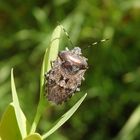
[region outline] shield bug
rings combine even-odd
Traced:
[[[79,47],[75,47],[71,50],[67,49],[62,51],[58,53],[58,56],[56,60],[52,62],[52,66],[51,70],[47,73],[45,73],[45,91],[47,92],[46,95],[49,101],[51,101],[55,103],[56,104],[60,104],[63,102],[67,101],[67,99],[71,97],[75,92],[80,90],[80,86],[83,79],[84,81],[84,75],[86,71],[88,68],[87,58],[86,58],[82,55],[81,50]],[[72,41],[71,41],[69,36],[64,28],[60,25],[71,43],[73,45]],[[97,44],[97,42],[96,42],[91,45],[93,45]],[[101,40],[102,42],[104,41],[102,40]]]
[[[45,78],[47,81],[47,85],[45,85],[47,92],[47,96],[48,100],[52,101],[57,104],[60,104],[65,101],[75,93],[75,91],[79,91],[79,88],[81,84],[82,79],[84,79],[84,74],[88,67],[87,60],[86,58],[82,56],[81,50],[79,47],[75,47],[75,48],[71,50],[67,50],[59,52],[57,59],[53,62],[52,67],[52,68],[49,72],[45,74]]]

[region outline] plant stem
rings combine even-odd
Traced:
[[[35,117],[31,127],[30,134],[35,132],[36,130],[36,128],[38,124],[42,114],[44,112],[45,108],[45,104],[43,98],[41,98],[38,105]]]

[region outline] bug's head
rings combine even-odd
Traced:
[[[82,56],[81,49],[79,47],[75,47],[73,50],[69,51],[65,51],[59,52],[59,56],[63,63],[62,62],[62,66],[70,72],[75,73],[79,71],[80,70],[84,70],[88,68],[87,60],[86,58]]]

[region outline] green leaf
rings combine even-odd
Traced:
[[[50,45],[46,50],[43,61],[42,67],[40,81],[41,79],[41,88],[44,84],[44,76],[45,72],[48,72],[51,68],[51,62],[55,60],[56,60],[56,59],[58,55],[59,47],[60,39],[61,31],[61,27],[59,26],[57,26],[54,31],[51,38],[51,42]]]
[[[43,140],[39,134],[38,133],[34,133],[30,135],[25,138],[24,140]]]
[[[59,48],[59,44],[61,32],[61,27],[59,26],[57,26],[54,31],[51,38],[51,42],[50,45],[46,50],[43,61],[42,66],[40,78],[40,98],[39,103],[35,117],[32,125],[30,133],[34,133],[36,129],[38,123],[42,114],[46,107],[45,102],[46,104],[46,100],[44,96],[44,76],[45,72],[48,72],[51,68],[51,62],[55,60],[57,57]]]
[[[15,86],[13,72],[13,68],[11,71],[11,87],[12,91],[13,105],[15,110],[16,120],[17,118],[17,123],[19,127],[20,132],[22,137],[22,139],[26,137],[27,133],[26,128],[26,119],[23,113],[22,112],[21,108],[20,107],[18,99],[16,90]]]
[[[120,132],[116,139],[121,140],[128,140],[135,139],[134,136],[133,132],[136,128],[136,126],[137,128],[140,122],[140,104],[134,111],[124,126]]]
[[[21,132],[20,132],[16,117],[15,110],[13,103],[11,103],[7,108],[2,117],[0,124],[0,138],[3,140],[20,140],[22,139]]]
[[[82,97],[81,98],[68,112],[67,112],[59,119],[52,129],[51,129],[41,137],[44,139],[46,138],[54,132],[66,122],[74,113],[79,107],[85,98],[87,94],[86,94]]]

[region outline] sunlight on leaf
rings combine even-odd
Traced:
[[[25,138],[24,140],[43,140],[39,134],[38,133],[34,133],[30,135]]]
[[[40,97],[39,104],[37,110],[32,126],[30,133],[31,133],[35,132],[36,128],[42,114],[46,107],[45,106],[46,100],[44,96],[44,76],[45,72],[48,72],[51,68],[51,62],[55,60],[57,57],[59,48],[59,44],[61,32],[61,27],[59,26],[57,26],[54,31],[51,38],[51,42],[49,47],[47,47],[44,57],[42,65],[41,73],[40,78]]]
[[[0,136],[2,140],[17,140],[22,139],[20,129],[19,131],[19,127],[18,125],[16,116],[14,106],[12,102],[7,108],[2,117],[0,124]]]
[[[59,119],[55,125],[55,126],[42,136],[44,140],[46,138],[54,132],[66,122],[75,112],[79,107],[87,95],[86,93],[82,98],[81,96],[81,99],[68,111]]]
[[[13,68],[11,71],[11,83],[12,93],[13,103],[15,111],[17,121],[19,128],[22,138],[26,137],[27,134],[26,129],[26,119],[24,115],[20,113],[22,112],[22,111],[20,107],[18,99],[16,90],[15,86],[13,72]]]
[[[48,47],[47,48],[44,56],[41,72],[41,78],[40,76],[41,84],[41,88],[44,84],[44,76],[45,72],[48,72],[51,68],[51,62],[55,60],[56,60],[56,59],[58,55],[59,47],[60,39],[61,31],[61,27],[59,26],[57,26],[54,31],[51,38],[50,46]]]

